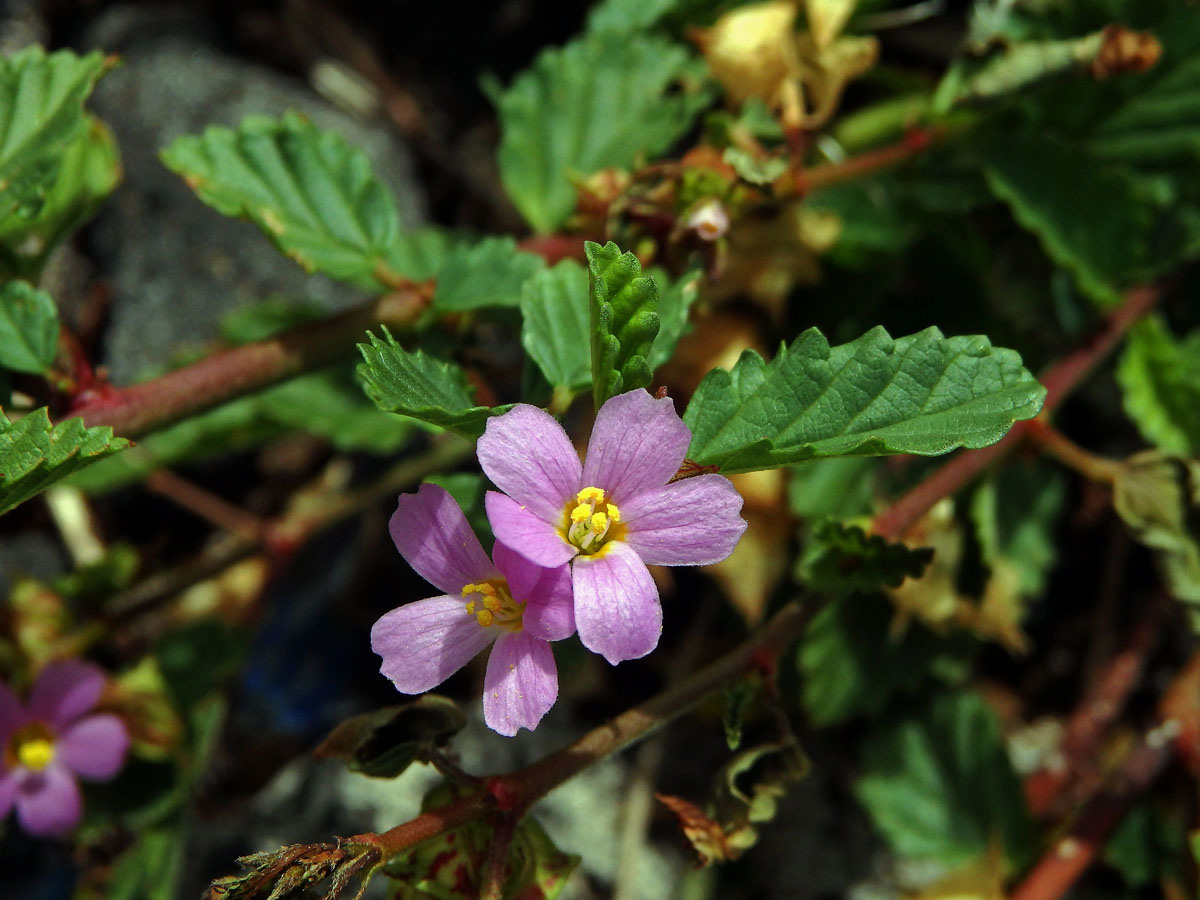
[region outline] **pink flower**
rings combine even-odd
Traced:
[[[565,638],[574,632],[570,578],[566,565],[549,568],[537,566],[497,541],[490,561],[454,499],[441,487],[424,483],[416,494],[401,495],[388,529],[399,551],[416,572],[447,594],[410,603],[384,614],[371,629],[371,648],[382,657],[381,671],[402,693],[419,694],[440,684],[488,646],[494,644],[485,673],[484,710],[487,726],[510,737],[522,727],[532,730],[556,700],[558,688],[556,666],[548,642]]]
[[[112,714],[85,715],[98,703],[106,678],[98,667],[75,660],[51,664],[42,669],[31,692],[27,707],[23,707],[9,689],[0,683],[0,819],[15,805],[20,826],[31,835],[60,836],[74,827],[81,817],[82,804],[76,776],[92,780],[110,780],[121,768],[130,741],[123,720]]]
[[[661,631],[662,613],[658,593],[646,565],[707,565],[727,558],[747,526],[740,514],[742,499],[728,479],[711,473],[668,483],[684,461],[691,435],[668,399],[656,399],[640,389],[610,398],[599,410],[583,465],[562,427],[547,412],[529,405],[518,405],[502,416],[489,419],[476,451],[483,470],[503,493],[489,492],[485,499],[488,518],[498,539],[540,566],[558,566],[571,561],[575,619],[582,644],[614,663],[643,656],[656,647]]]

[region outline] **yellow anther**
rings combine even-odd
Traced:
[[[462,587],[461,594],[464,597],[477,592],[478,586],[474,584],[467,584]]]
[[[466,610],[469,615],[474,615],[476,610],[476,603],[473,599],[466,604]]]
[[[496,587],[492,584],[486,582],[476,586],[478,591],[486,596],[495,597],[497,593]]]
[[[602,513],[595,513],[591,518],[591,529],[594,533],[599,534],[603,533],[607,528],[609,523],[606,515]]]
[[[577,524],[586,520],[592,515],[592,507],[588,504],[580,504],[573,509],[570,515],[572,522]]]
[[[485,627],[490,627],[494,622],[494,616],[492,612],[486,609],[478,611],[477,618],[480,624]]]
[[[620,521],[620,512],[617,506],[610,503],[606,505],[606,511],[608,516],[613,523],[616,523]]]
[[[602,501],[605,495],[604,491],[595,487],[588,487],[581,490],[577,495],[577,502],[582,503],[594,503]]]
[[[493,613],[499,612],[502,608],[502,602],[493,594],[484,596],[483,604],[485,609]]]
[[[55,749],[53,741],[45,738],[33,738],[21,742],[17,747],[16,754],[19,763],[28,770],[41,771],[46,768],[55,756]]]

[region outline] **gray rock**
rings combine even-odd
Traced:
[[[290,109],[302,112],[321,128],[337,130],[367,154],[380,178],[394,191],[405,227],[424,220],[424,202],[414,182],[411,156],[382,123],[364,123],[329,105],[300,81],[212,50],[197,34],[203,27],[187,13],[142,6],[116,7],[99,19],[85,43],[121,55],[123,64],[100,81],[90,107],[113,128],[123,154],[125,178],[91,228],[98,263],[113,288],[114,298],[104,357],[114,383],[123,384],[167,363],[182,345],[199,345],[215,337],[220,317],[231,309],[276,295],[314,299],[340,309],[362,298],[354,288],[319,276],[310,276],[275,250],[253,225],[225,218],[202,204],[183,183],[160,163],[157,153],[179,135],[201,132],[209,124],[234,126],[247,114],[281,115]]]

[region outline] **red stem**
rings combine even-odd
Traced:
[[[332,362],[346,355],[368,329],[378,329],[381,324],[400,331],[413,326],[430,301],[427,293],[417,288],[394,292],[340,314],[264,340],[224,351],[149,381],[123,388],[111,388],[82,394],[67,415],[82,417],[88,426],[109,425],[121,436],[136,437],[227,401]]]
[[[872,531],[888,539],[898,539],[940,500],[956,492],[976,477],[992,463],[1016,448],[1034,425],[1032,421],[1017,422],[1001,442],[978,450],[963,451],[932,473],[873,519]],[[1127,292],[1124,303],[1110,315],[1101,331],[1085,344],[1053,364],[1040,378],[1047,391],[1041,417],[1048,417],[1088,376],[1117,345],[1132,325],[1151,311],[1159,299],[1161,291],[1155,286],[1139,286]]]

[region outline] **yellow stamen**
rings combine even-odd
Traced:
[[[608,503],[606,506],[607,515],[614,524],[620,521],[620,512],[617,506],[614,504]]]
[[[588,519],[592,514],[592,508],[590,504],[581,503],[573,509],[570,515],[572,522],[578,524]]]
[[[45,738],[32,738],[19,743],[16,749],[16,755],[19,762],[23,767],[32,771],[41,771],[47,767],[55,756],[55,747],[53,741]]]
[[[490,627],[494,622],[494,617],[493,612],[486,609],[482,609],[477,614],[477,618],[480,624],[485,627]]]
[[[604,491],[596,487],[588,487],[581,490],[577,495],[577,502],[581,504],[586,503],[594,503],[602,501],[605,495]]]
[[[475,615],[476,609],[476,603],[473,599],[466,604],[466,610],[469,615]]]
[[[604,513],[595,513],[591,518],[591,530],[596,534],[602,534],[607,528],[609,523],[608,518]]]

